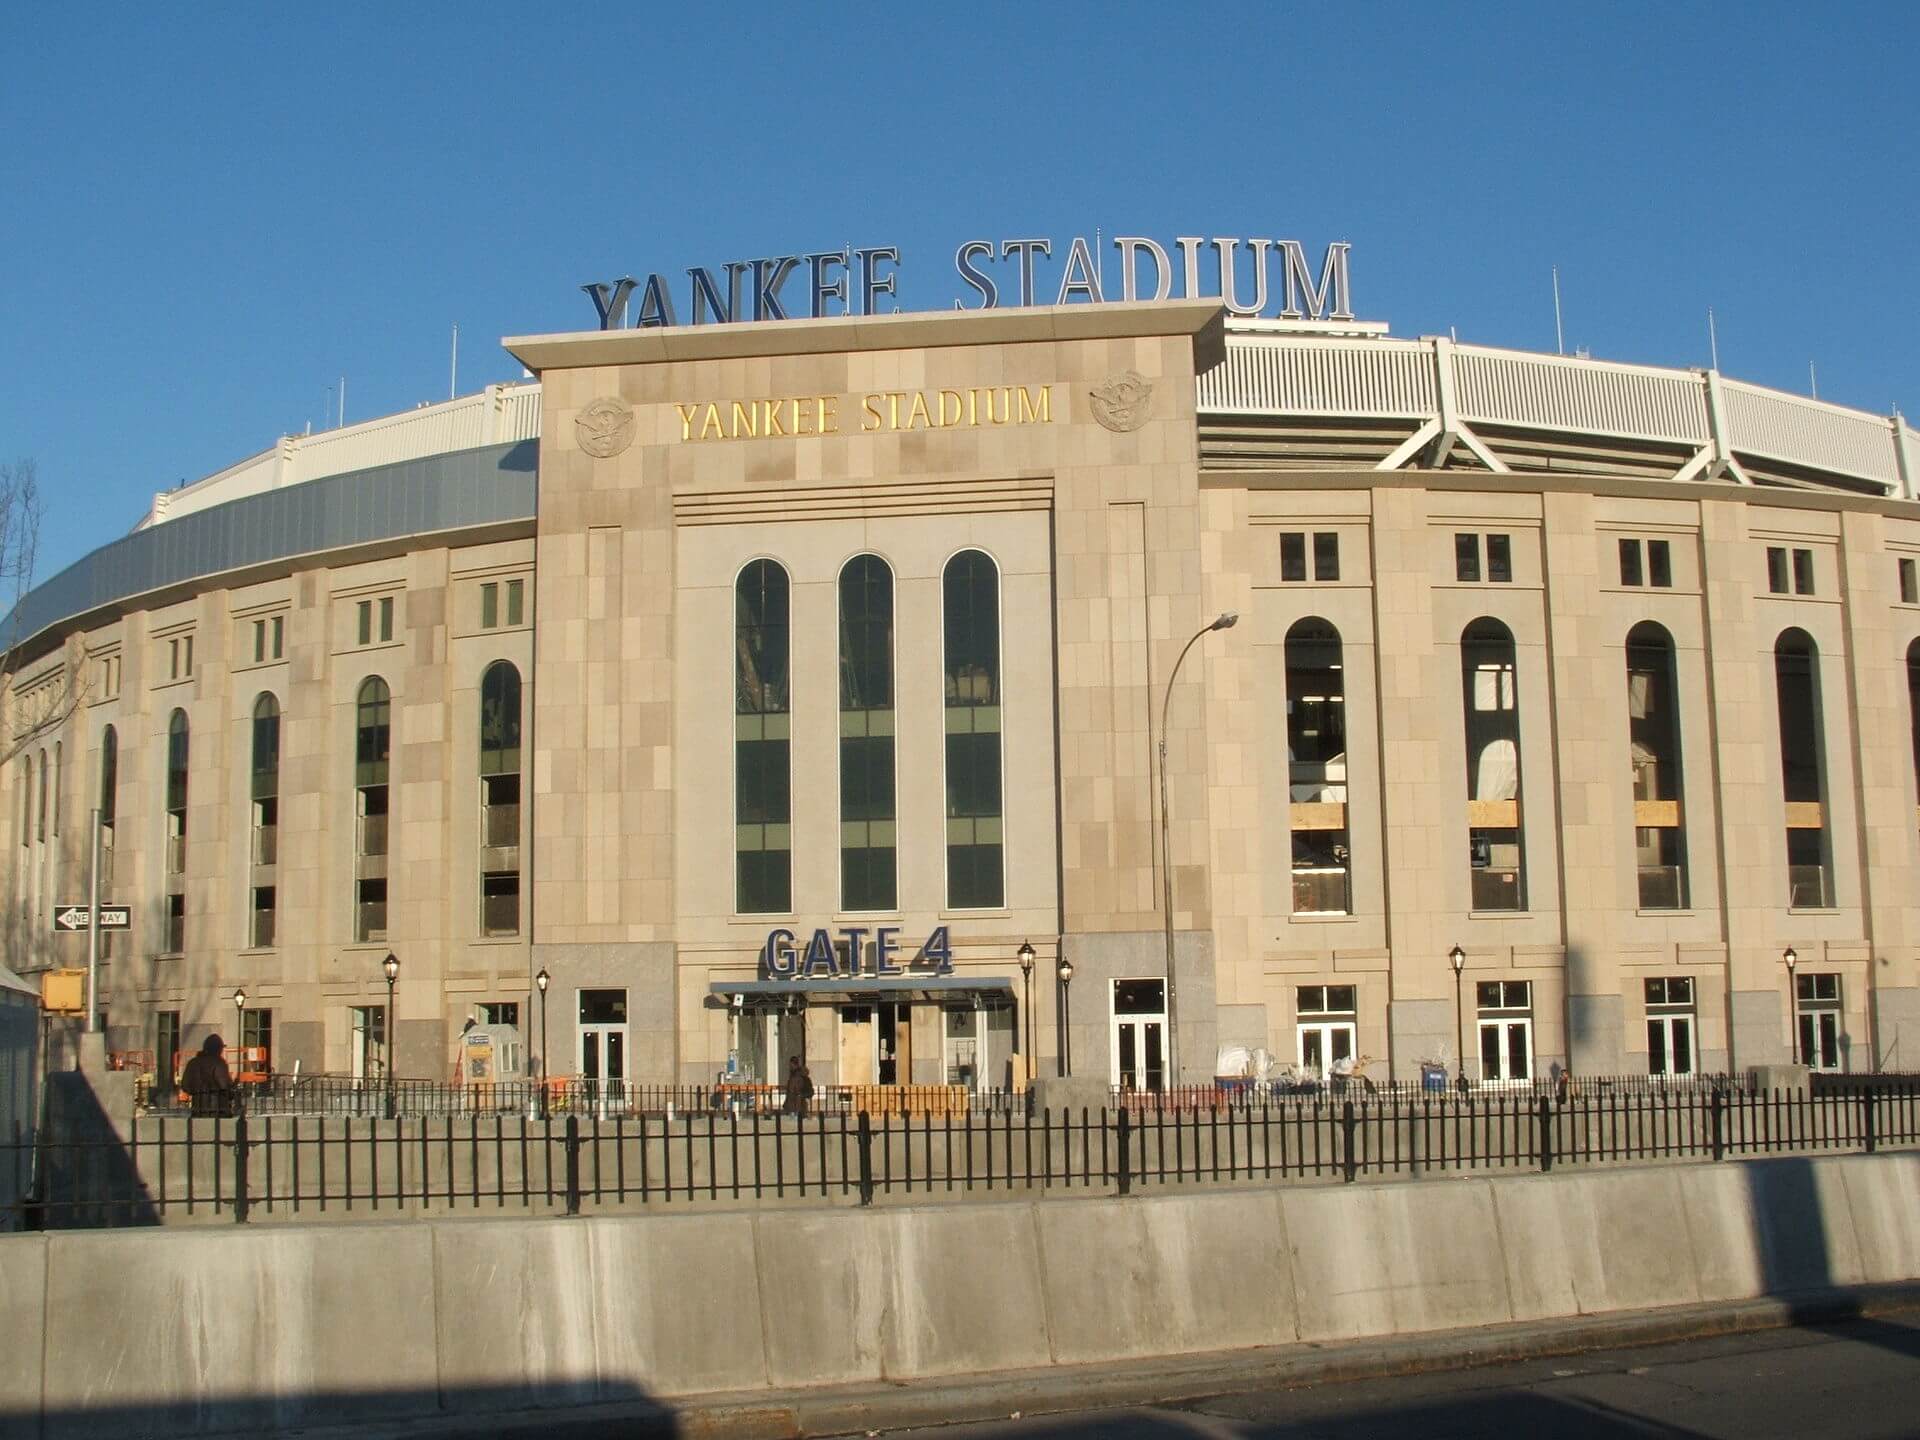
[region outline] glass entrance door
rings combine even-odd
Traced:
[[[1122,980],[1114,982],[1112,1048],[1115,1080],[1122,1088],[1159,1092],[1166,1088],[1165,1049],[1165,980],[1148,980]]]
[[[1311,1022],[1298,1025],[1299,1067],[1311,1079],[1323,1080],[1333,1074],[1336,1063],[1354,1058],[1356,1027],[1354,1022]]]
[[[578,1070],[587,1104],[597,1108],[618,1107],[625,1103],[627,1075],[627,1031],[626,990],[580,990],[578,1045]]]

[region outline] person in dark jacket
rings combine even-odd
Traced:
[[[814,1086],[809,1072],[803,1065],[799,1056],[792,1056],[790,1060],[789,1070],[785,1087],[785,1112],[792,1115],[804,1117],[807,1113],[809,1103],[814,1093]]]
[[[184,1066],[180,1087],[188,1094],[193,1116],[227,1116],[235,1113],[236,1093],[231,1073],[222,1053],[224,1046],[222,1038],[216,1034],[207,1037],[200,1051]]]

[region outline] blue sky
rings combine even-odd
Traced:
[[[1705,365],[1710,305],[1727,374],[1804,393],[1812,360],[1824,400],[1920,415],[1920,350],[1916,350],[1920,7],[1269,5],[758,7],[381,6],[344,2],[320,7],[12,5],[0,19],[4,306],[0,457],[34,457],[52,497],[40,560],[43,577],[132,525],[157,489],[198,477],[324,419],[329,389],[345,374],[349,422],[447,395],[449,328],[461,326],[461,390],[519,375],[499,337],[593,326],[581,282],[852,244],[901,247],[901,308],[948,308],[961,293],[952,253],[963,239],[1051,235],[1060,251],[1074,234],[1261,236],[1351,242],[1354,309],[1406,336],[1456,329],[1462,340],[1553,350],[1550,267],[1559,265],[1567,342],[1607,359]]]

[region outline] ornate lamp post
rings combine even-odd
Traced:
[[[1057,981],[1057,1007],[1059,1015],[1059,1041],[1058,1074],[1063,1077],[1071,1074],[1070,1021],[1070,1004],[1069,987],[1074,971],[1071,961],[1062,955],[1056,967]]]
[[[1024,980],[1024,997],[1023,1004],[1026,1020],[1026,1052],[1025,1061],[1028,1079],[1032,1080],[1035,1068],[1034,1041],[1034,1025],[1032,1009],[1032,978],[1036,960],[1036,952],[1029,942],[1023,942],[1016,955]]]
[[[1182,664],[1195,643],[1210,632],[1232,628],[1238,621],[1237,612],[1224,612],[1193,635],[1182,649],[1169,676],[1163,697],[1158,749],[1159,769],[1161,850],[1165,945],[1167,1027],[1167,1067],[1173,1086],[1179,1085],[1177,980],[1175,969],[1167,767],[1168,761],[1167,718],[1172,690]]]
[[[386,1115],[390,1120],[396,1115],[396,1100],[393,1058],[394,1052],[394,991],[401,963],[391,951],[382,962],[387,988],[387,999],[384,1020],[384,1040],[386,1079]]]
[[[551,979],[549,972],[543,967],[534,978],[540,999],[540,1114],[544,1119],[548,1113],[548,1063],[547,994]]]
[[[1462,947],[1457,944],[1449,952],[1449,959],[1455,978],[1456,1022],[1456,1042],[1459,1047],[1457,1078],[1463,1088],[1466,1082],[1465,1055],[1466,1051],[1463,1026],[1462,979],[1467,956]]]
[[[232,998],[236,1013],[236,1020],[234,1046],[239,1047],[244,1045],[244,1014],[247,998],[244,988],[237,988]],[[236,1101],[240,1092],[236,1082],[232,1094]],[[241,1066],[244,1070],[244,1056]]]
[[[1797,952],[1790,946],[1784,950],[1783,959],[1789,975],[1789,1016],[1793,1063],[1798,1066],[1801,1062],[1798,1029],[1798,1013],[1796,980]]]

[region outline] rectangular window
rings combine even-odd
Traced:
[[[1501,583],[1510,583],[1513,579],[1510,537],[1505,534],[1488,534],[1486,538],[1487,560],[1487,577],[1490,582]]]
[[[1316,580],[1326,582],[1336,581],[1340,578],[1338,533],[1334,532],[1315,532],[1313,537],[1314,571]]]
[[[478,1006],[480,1023],[488,1025],[518,1026],[520,1022],[520,1006],[518,1002],[483,1002]]]
[[[243,1009],[240,1030],[240,1042],[243,1052],[238,1062],[231,1067],[237,1081],[253,1076],[267,1077],[272,1074],[273,1010],[263,1009]]]
[[[1356,1010],[1357,987],[1349,985],[1324,986],[1317,985],[1297,987],[1297,1011],[1301,1014],[1353,1014]]]
[[[155,1086],[157,1090],[176,1088],[180,1071],[188,1057],[181,1054],[181,1012],[177,1010],[160,1010],[155,1014]]]
[[[1479,536],[1471,533],[1455,533],[1455,546],[1456,578],[1463,582],[1478,582],[1481,577]]]
[[[1307,577],[1306,558],[1306,538],[1304,532],[1283,532],[1280,537],[1281,567],[1281,578],[1283,582],[1305,581]]]
[[[380,618],[379,631],[380,641],[385,644],[393,639],[394,602],[391,597],[382,597],[379,602],[379,614]]]
[[[357,643],[364,646],[372,643],[372,601],[363,600],[357,603]]]
[[[1814,559],[1812,550],[1795,548],[1793,554],[1794,592],[1801,595],[1811,595],[1815,593],[1814,572]]]
[[[181,954],[184,950],[184,894],[174,893],[166,896],[166,909],[162,942],[162,953],[173,955]]]
[[[1920,576],[1916,572],[1916,561],[1912,558],[1899,558],[1898,563],[1899,591],[1902,603],[1911,604],[1920,603]]]
[[[253,623],[253,658],[256,663],[263,663],[266,658],[267,625],[265,619],[256,619]]]
[[[1787,548],[1775,546],[1767,548],[1767,576],[1769,593],[1778,594],[1789,593]]]
[[[1662,540],[1648,541],[1649,579],[1654,587],[1671,588],[1673,583],[1672,574],[1670,542]]]
[[[517,579],[506,581],[506,624],[511,627],[517,627],[523,623],[524,606],[524,581]]]
[[[504,937],[518,934],[520,929],[520,877],[517,871],[483,874],[482,934],[488,937]]]
[[[1296,1042],[1298,1067],[1310,1077],[1328,1080],[1336,1093],[1344,1090],[1352,1071],[1356,1047],[1355,986],[1299,986],[1296,992]]]
[[[170,658],[169,663],[169,679],[174,680],[181,679],[180,648],[180,642],[177,637],[169,641]]]
[[[275,943],[276,891],[275,886],[255,886],[252,891],[252,906],[251,929],[249,943],[254,948],[271,948]]]
[[[1623,538],[1618,541],[1620,572],[1620,583],[1624,586],[1641,586],[1644,582],[1642,563],[1642,543],[1635,539]]]
[[[277,661],[283,658],[284,648],[284,617],[276,615],[271,620],[271,658]]]
[[[491,629],[496,627],[499,621],[498,610],[499,587],[497,583],[489,582],[481,585],[481,611],[480,624],[482,629]]]

